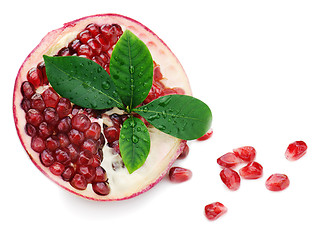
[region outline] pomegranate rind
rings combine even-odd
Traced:
[[[99,14],[78,19],[67,23],[62,27],[48,33],[27,57],[20,68],[15,83],[13,97],[13,110],[14,120],[19,139],[30,158],[37,168],[45,175],[63,188],[75,194],[91,200],[104,201],[112,201],[128,199],[147,191],[157,184],[166,174],[173,163],[181,153],[185,147],[186,141],[175,138],[168,135],[166,136],[172,140],[172,148],[167,153],[161,161],[161,167],[156,174],[142,185],[131,191],[127,191],[123,193],[113,194],[111,186],[111,193],[106,196],[101,196],[94,194],[90,186],[85,190],[78,190],[70,186],[68,182],[63,181],[62,178],[53,175],[50,170],[42,165],[39,158],[39,154],[34,151],[30,146],[31,142],[31,138],[26,135],[24,128],[26,124],[25,114],[20,105],[22,99],[22,95],[20,89],[22,82],[26,80],[26,72],[43,60],[43,55],[53,55],[57,53],[59,49],[66,46],[83,29],[90,23],[95,23],[99,25],[118,23],[124,30],[128,29],[141,39],[148,47],[155,62],[160,65],[162,74],[165,78],[163,82],[167,87],[178,87],[183,89],[186,95],[192,95],[188,79],[183,68],[177,58],[162,40],[158,36],[145,26],[133,19],[117,14]],[[155,134],[166,134],[159,132]]]

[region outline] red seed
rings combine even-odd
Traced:
[[[56,162],[54,162],[49,168],[52,174],[59,176],[62,174],[65,168],[65,167],[62,163]]]
[[[92,139],[88,139],[84,141],[81,147],[81,150],[86,150],[84,149],[88,150],[94,154],[96,154],[98,150],[98,146],[96,141]]]
[[[94,54],[92,49],[86,44],[82,44],[77,50],[78,56],[82,56],[82,55],[86,57],[87,58],[91,59],[92,58]]]
[[[54,130],[52,125],[50,125],[46,122],[42,122],[42,124],[41,122],[38,128],[38,132],[39,136],[43,138],[44,139],[45,139],[52,135]]]
[[[96,171],[94,167],[86,165],[87,166],[82,165],[77,168],[77,173],[78,173],[84,176],[87,182],[87,183],[91,183],[95,178],[95,173]]]
[[[237,148],[233,150],[234,154],[239,158],[246,162],[251,162],[255,159],[256,153],[256,151],[254,147],[250,146],[246,146],[238,148]]]
[[[216,202],[209,204],[205,206],[205,216],[206,216],[208,220],[215,220],[217,219],[227,212],[227,208],[221,203],[219,202]]]
[[[67,117],[61,119],[58,124],[57,127],[57,128],[59,132],[63,132],[65,133],[70,131],[72,126],[71,125],[71,119],[68,115]]]
[[[179,156],[178,159],[184,159],[188,156],[189,152],[189,148],[187,144],[186,144],[183,151],[182,152]]]
[[[35,67],[33,68],[32,68],[28,71],[27,76],[27,80],[36,88],[37,88],[42,85],[41,72]]]
[[[104,128],[104,134],[106,138],[108,143],[109,143],[110,146],[114,141],[119,140],[120,130],[119,128],[114,126],[109,126],[111,127]]]
[[[46,106],[44,101],[41,95],[37,93],[36,93],[31,97],[30,101],[31,103],[31,107],[34,109],[36,109],[40,111],[41,113],[45,108]]]
[[[239,174],[235,171],[231,169],[227,168],[224,168],[220,173],[220,177],[222,181],[229,189],[234,191],[239,189],[240,185],[240,178]]]
[[[104,182],[96,182],[98,183],[93,183],[92,186],[93,191],[97,194],[100,195],[104,196],[109,194],[110,193],[110,189],[109,185]]]
[[[70,166],[68,166],[68,168],[67,166],[61,175],[62,179],[65,181],[70,181],[74,175],[75,172],[74,167]]]
[[[82,43],[87,43],[90,38],[91,40],[92,36],[89,30],[84,30],[80,32],[77,37]]]
[[[87,184],[86,180],[84,176],[80,174],[75,174],[70,183],[73,187],[79,190],[85,190],[87,186]]]
[[[52,125],[55,126],[58,124],[59,118],[58,114],[55,109],[51,107],[46,107],[48,108],[44,109],[43,116],[44,114],[44,119],[47,123]]]
[[[67,147],[70,143],[70,141],[67,135],[63,133],[59,133],[57,136],[59,140],[60,147],[65,148],[63,147]]]
[[[208,139],[213,135],[213,131],[211,127],[207,132],[208,133],[206,133],[201,137],[196,140],[200,141],[203,141]]]
[[[89,40],[88,41],[87,43],[88,45],[92,50],[94,54],[99,55],[101,53],[102,49],[102,47],[98,40],[97,40],[93,38]]]
[[[55,151],[55,157],[56,161],[57,161],[65,165],[71,161],[71,159],[69,155],[68,150],[64,149],[57,148]]]
[[[276,173],[278,174],[273,174],[267,179],[265,185],[266,183],[266,188],[271,191],[281,191],[285,189],[289,186],[290,182],[288,176],[284,174],[280,174]]]
[[[58,103],[56,107],[57,112],[60,118],[63,118],[69,115],[70,113],[71,115],[72,108],[70,100],[65,98],[60,98]]]
[[[79,146],[84,142],[85,138],[84,133],[75,129],[71,129],[68,134],[68,135],[70,142],[74,144]]]
[[[97,122],[93,122],[90,126],[88,130],[86,130],[85,135],[85,137],[90,139],[97,140],[100,138],[101,128],[101,127]]]
[[[55,136],[52,136],[46,139],[46,145],[47,149],[52,150],[50,151],[55,151],[60,145],[59,139]]]
[[[94,182],[103,182],[107,180],[107,178],[106,171],[100,166],[99,166],[95,168],[95,177],[93,181]]]
[[[28,99],[29,99],[34,95],[35,91],[35,89],[32,83],[27,81],[26,81],[22,83],[21,87],[21,91],[22,95]]]
[[[230,152],[228,152],[217,159],[217,163],[221,166],[223,167],[230,168],[234,167],[240,163],[241,162],[239,158],[236,157],[234,153]]]
[[[184,182],[188,180],[192,177],[192,172],[188,169],[183,168],[179,167],[172,167],[169,172],[169,178],[171,182],[175,182],[177,183]]]
[[[23,98],[20,105],[22,109],[26,112],[30,109],[31,109],[31,103],[29,99],[25,98]]]
[[[26,114],[26,121],[30,124],[31,124],[36,127],[40,125],[40,124],[43,120],[43,116],[40,111],[39,111],[35,109],[29,109],[27,113]]]
[[[40,155],[40,160],[42,164],[46,167],[47,167],[51,166],[54,162],[55,160],[53,156],[53,153],[50,151],[46,149],[42,151]]]
[[[93,155],[90,151],[86,150],[80,152],[79,157],[77,163],[81,165],[91,165],[93,162]]]
[[[54,89],[50,87],[51,88],[46,89],[42,94],[42,97],[45,103],[46,107],[51,107],[55,108],[57,105],[59,101],[59,96],[55,91]]]
[[[39,153],[40,153],[44,150],[46,146],[44,141],[41,137],[37,136],[33,137],[32,136],[31,143],[31,148],[35,151]]]
[[[100,31],[99,27],[95,24],[91,23],[93,24],[89,24],[86,28],[88,31],[89,29],[89,31],[93,37],[94,37],[100,33]]]
[[[64,48],[60,49],[57,55],[60,56],[68,56],[72,55],[72,52],[69,47],[62,47]]]
[[[42,62],[40,62],[37,66],[38,70],[40,71],[43,85],[47,85],[49,84],[46,73],[45,64],[43,60]]]
[[[291,161],[294,161],[299,159],[306,154],[307,148],[307,146],[305,142],[303,141],[296,141],[288,145],[286,152],[285,153],[286,160],[287,159]]]
[[[70,158],[72,162],[76,162],[77,158],[78,160],[79,154],[79,148],[76,146],[72,144],[70,144],[65,148],[68,150]]]
[[[84,132],[89,129],[90,125],[91,125],[91,121],[90,120],[85,114],[80,113],[76,115],[72,118],[72,119],[71,123],[73,128],[78,130]]]
[[[244,167],[239,170],[240,176],[245,179],[257,179],[262,177],[263,175],[263,168],[259,163],[255,162],[250,162]]]
[[[27,135],[31,136],[32,137],[36,135],[37,134],[37,130],[36,127],[35,127],[32,125],[28,123],[27,123],[25,127],[25,128]]]

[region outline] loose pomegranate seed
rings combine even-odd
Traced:
[[[35,151],[39,153],[40,153],[44,150],[46,146],[44,141],[41,137],[37,136],[33,137],[32,136],[31,143],[31,148]]]
[[[45,108],[43,113],[44,119],[48,124],[55,126],[58,124],[59,118],[58,114],[54,108],[50,107],[46,108]]]
[[[28,135],[32,137],[36,135],[37,134],[37,130],[36,127],[35,127],[32,125],[28,123],[27,123],[25,127],[26,132]]]
[[[84,142],[85,138],[84,133],[75,129],[71,129],[68,134],[68,135],[70,142],[74,144],[79,146]]]
[[[63,147],[67,147],[70,143],[70,141],[67,135],[63,133],[59,133],[57,136],[59,140],[60,147],[65,148]]]
[[[50,125],[46,122],[41,122],[43,123],[40,123],[38,131],[39,136],[43,138],[44,139],[45,139],[52,135],[54,130],[53,128],[54,127]]]
[[[40,160],[43,165],[47,167],[51,166],[54,162],[55,160],[52,152],[46,149],[42,151],[40,155]]]
[[[49,168],[52,174],[59,176],[62,174],[65,168],[65,167],[62,163],[56,162],[54,162]]]
[[[60,118],[63,118],[69,115],[70,113],[71,115],[72,108],[70,100],[65,98],[60,98],[58,103],[56,107],[57,112]]]
[[[240,159],[236,157],[234,153],[230,152],[228,152],[217,159],[217,163],[221,166],[223,167],[230,168],[234,167],[240,163]]]
[[[70,131],[72,127],[71,124],[71,119],[68,115],[67,117],[61,119],[58,124],[57,127],[57,128],[59,132],[63,132],[65,133]]]
[[[235,171],[231,169],[227,168],[224,168],[220,173],[220,177],[222,181],[229,189],[234,191],[239,189],[240,185],[240,178],[239,174]]]
[[[285,189],[289,186],[290,182],[288,176],[284,174],[272,174],[266,181],[266,188],[271,191],[281,191]]]
[[[55,91],[54,89],[50,87],[51,88],[46,89],[42,94],[42,97],[45,103],[46,107],[51,107],[55,108],[57,105],[59,101],[59,96]]]
[[[251,162],[255,159],[256,153],[256,151],[254,147],[250,146],[246,146],[238,148],[237,148],[233,150],[234,154],[239,158],[246,162]]]
[[[84,176],[87,182],[87,183],[91,183],[95,178],[95,173],[96,171],[94,167],[86,165],[87,166],[82,165],[78,167],[77,172],[78,173]]]
[[[93,162],[93,155],[90,151],[86,150],[80,152],[79,157],[77,163],[81,165],[91,165]]]
[[[87,188],[87,184],[86,180],[84,176],[80,174],[75,174],[70,183],[73,187],[79,190],[85,190]]]
[[[84,141],[81,147],[81,150],[86,150],[84,149],[88,150],[94,154],[96,154],[98,150],[98,146],[96,141],[92,139],[88,139]]]
[[[85,135],[85,137],[90,139],[97,140],[100,138],[101,128],[101,127],[97,122],[93,122],[90,126],[88,130],[86,130]]]
[[[33,68],[32,68],[28,71],[27,76],[27,80],[36,88],[37,88],[42,85],[41,72],[35,67]]]
[[[46,106],[44,101],[41,95],[37,93],[36,93],[31,97],[30,101],[31,103],[31,107],[34,109],[36,109],[40,111],[41,113],[45,108]]]
[[[113,126],[109,126],[109,127],[104,128],[104,134],[106,138],[108,143],[110,144],[108,145],[112,145],[113,142],[117,140],[119,140],[120,130],[118,127]]]
[[[208,220],[215,220],[217,219],[227,212],[227,208],[221,203],[219,202],[216,202],[209,204],[205,206],[205,216],[206,216]]]
[[[52,136],[46,139],[46,146],[48,150],[54,151],[60,146],[60,142],[58,138],[56,136]]]
[[[91,122],[89,118],[85,115],[81,113],[75,115],[72,119],[71,123],[73,128],[78,130],[84,132],[90,128]]]
[[[186,144],[183,151],[182,152],[179,156],[178,159],[184,159],[188,156],[189,152],[189,148],[187,144]]]
[[[22,83],[21,87],[21,91],[22,95],[28,99],[29,99],[34,95],[35,91],[35,89],[32,83],[27,81],[26,81]]]
[[[107,179],[106,171],[101,166],[97,166],[99,167],[96,167],[95,172],[95,177],[93,181],[94,182],[105,182]]]
[[[188,180],[192,177],[192,172],[188,169],[183,168],[179,167],[172,167],[169,172],[169,178],[171,182],[178,182],[176,183],[184,182]]]
[[[61,175],[62,179],[65,181],[70,181],[74,175],[75,173],[74,167],[70,166],[67,166]]]
[[[257,179],[262,177],[263,173],[263,168],[259,163],[255,162],[250,162],[244,167],[239,170],[240,176],[245,179]]]
[[[286,159],[291,160],[289,161],[294,161],[299,159],[306,154],[307,148],[307,146],[305,142],[303,141],[296,141],[294,142],[289,144],[289,145],[286,150],[285,155]]]
[[[203,141],[208,139],[213,135],[213,131],[211,127],[207,132],[208,133],[206,133],[201,137],[196,140],[200,141]]]
[[[57,161],[65,165],[71,161],[71,159],[67,150],[66,149],[62,149],[58,148],[55,151],[55,157],[56,161]]]
[[[92,186],[93,191],[97,194],[100,195],[104,196],[109,194],[110,192],[110,187],[104,182],[96,182],[98,183],[93,183]]]
[[[22,99],[24,100],[22,100],[20,105],[22,109],[26,112],[30,109],[31,109],[31,103],[29,99],[25,98]]]
[[[26,115],[26,121],[30,124],[31,124],[36,127],[40,125],[40,124],[43,120],[43,116],[40,111],[39,111],[35,109],[29,109]]]

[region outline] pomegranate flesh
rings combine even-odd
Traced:
[[[115,14],[102,14],[82,18],[65,24],[60,28],[49,32],[24,61],[18,73],[14,87],[13,108],[14,118],[17,131],[22,144],[32,161],[46,176],[65,189],[73,193],[88,199],[104,201],[110,201],[126,199],[136,196],[150,189],[164,177],[174,161],[184,151],[183,155],[187,155],[186,141],[170,136],[159,131],[150,125],[144,120],[148,127],[152,144],[148,157],[144,165],[133,173],[129,174],[122,161],[119,151],[119,131],[128,114],[117,108],[99,110],[85,109],[77,106],[68,99],[59,96],[50,85],[47,78],[42,55],[55,56],[69,56],[73,55],[88,58],[99,64],[109,73],[110,58],[114,46],[119,38],[126,29],[130,30],[146,44],[153,57],[154,65],[154,75],[153,84],[148,96],[142,104],[148,103],[156,98],[169,94],[181,94],[192,95],[188,79],[180,63],[164,42],[145,26],[134,20],[127,17]]]

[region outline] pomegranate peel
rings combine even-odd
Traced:
[[[103,184],[88,184],[86,179],[79,173],[71,173],[73,181],[65,181],[62,177],[56,175],[61,173],[68,180],[67,174],[56,164],[50,169],[41,163],[39,152],[46,149],[46,141],[39,136],[30,137],[25,130],[27,124],[25,109],[29,108],[28,102],[32,91],[32,87],[21,92],[21,87],[24,82],[29,82],[33,84],[35,89],[35,94],[41,94],[48,89],[47,77],[43,75],[42,55],[52,56],[57,54],[66,55],[71,53],[91,58],[102,65],[108,73],[108,57],[112,51],[112,47],[119,36],[111,37],[108,43],[100,49],[98,44],[93,39],[91,44],[81,48],[81,44],[85,44],[84,34],[78,35],[88,27],[93,24],[101,27],[101,33],[95,36],[91,26],[91,35],[100,40],[100,45],[107,38],[101,26],[120,26],[122,30],[129,29],[147,45],[152,55],[156,67],[160,67],[162,73],[157,75],[163,77],[157,87],[164,85],[166,89],[174,89],[187,95],[191,95],[191,90],[185,72],[177,59],[167,46],[150,30],[136,21],[120,15],[112,14],[102,14],[83,18],[67,23],[61,28],[49,32],[25,60],[19,70],[14,87],[13,105],[14,119],[19,138],[28,155],[41,172],[62,187],[71,192],[88,199],[104,201],[109,201],[127,199],[138,195],[150,189],[163,178],[172,164],[184,149],[186,141],[165,134],[150,126],[149,130],[152,143],[155,147],[151,147],[147,161],[141,168],[132,174],[128,174],[127,170],[121,166],[121,159],[119,155],[114,155],[112,150],[105,142],[104,135],[100,132],[100,137],[97,141],[99,151],[103,150],[101,165],[107,173],[108,180]],[[107,117],[115,113],[122,115],[122,112],[115,109],[104,112],[104,117],[98,118],[100,112],[78,108],[72,104],[72,111],[61,112],[60,116],[73,118],[78,113],[83,113],[89,118],[91,123],[96,122],[103,128],[103,123],[108,122],[110,126],[114,123]],[[43,105],[39,96],[37,102],[33,104],[34,110],[39,111],[38,120],[39,124],[31,121],[36,129],[44,119],[42,115]],[[71,143],[67,134],[60,131],[57,136],[60,147],[66,147]],[[55,97],[50,98],[48,107],[55,107],[60,106]],[[24,108],[21,107],[21,101],[25,100]],[[37,147],[31,148],[31,141]],[[82,39],[83,43],[77,40],[78,36]],[[30,70],[37,66],[37,70]],[[79,145],[82,141],[74,143]],[[106,50],[102,54],[101,49]],[[33,134],[31,129],[28,133]],[[140,176],[144,176],[142,180]]]

